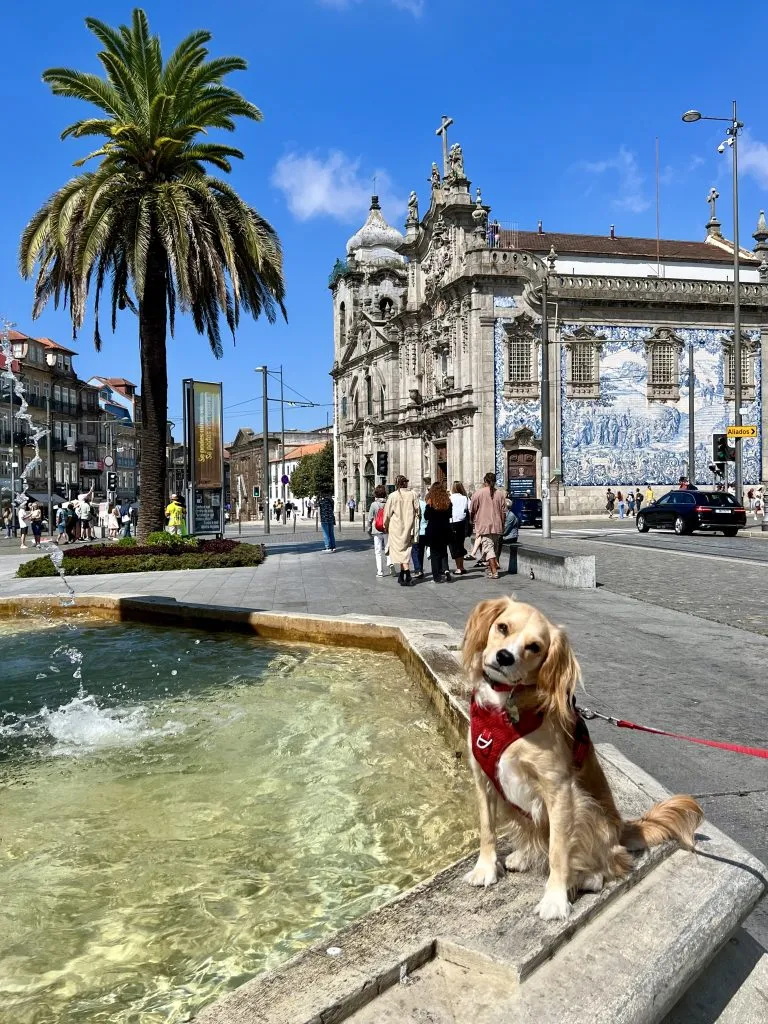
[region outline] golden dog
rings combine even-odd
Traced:
[[[510,872],[549,867],[548,881],[537,911],[543,920],[566,919],[572,909],[568,891],[600,891],[607,880],[625,875],[632,865],[631,853],[673,838],[692,850],[695,830],[704,815],[691,796],[674,796],[660,803],[636,821],[622,821],[586,730],[573,708],[574,691],[581,678],[580,669],[565,633],[533,607],[506,597],[480,602],[469,617],[464,637],[463,660],[473,686],[470,752],[480,811],[480,850],[477,865],[464,879],[475,887],[495,884],[500,872],[496,849],[496,823],[501,810],[510,813],[515,849],[504,863]]]

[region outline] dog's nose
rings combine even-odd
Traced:
[[[515,663],[515,655],[511,651],[502,648],[498,651],[496,656],[498,664],[502,666],[509,666]]]

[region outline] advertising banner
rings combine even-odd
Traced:
[[[184,381],[184,422],[187,469],[187,525],[189,534],[224,534],[223,405],[221,384],[188,380]]]

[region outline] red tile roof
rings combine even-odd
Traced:
[[[547,254],[553,245],[558,256],[577,254],[610,256],[616,258],[642,258],[655,260],[657,252],[657,240],[653,238],[640,238],[624,236],[602,236],[553,232],[523,231],[513,232],[501,229],[500,242],[502,247],[513,247],[531,252]],[[733,252],[708,242],[659,239],[659,254],[663,259],[703,262],[733,263]],[[759,265],[757,257],[741,253],[741,263]]]
[[[327,442],[323,441],[318,443],[313,443],[295,446],[286,445],[286,449],[284,457],[285,461],[290,461],[301,458],[306,455],[316,454],[324,449]],[[283,458],[279,457],[270,459],[270,464],[278,464],[282,462]]]
[[[71,355],[75,355],[78,353],[71,349],[61,345],[52,339],[45,337],[41,337],[36,339],[44,348],[62,352]]]

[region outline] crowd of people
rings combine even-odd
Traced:
[[[628,489],[625,494],[619,487],[615,492],[611,487],[607,487],[605,509],[609,518],[616,518],[623,519],[637,516],[644,504],[647,505],[656,500],[652,485],[646,482],[644,492],[639,486]],[[764,499],[763,487],[750,488],[744,496],[749,510],[753,512],[755,519],[764,516]],[[697,486],[685,476],[680,476],[677,487],[682,490],[695,490]],[[728,493],[735,494],[735,484],[717,484],[715,490],[727,490]]]
[[[93,492],[89,491],[68,502],[53,505],[53,528],[51,532],[52,539],[60,546],[94,539],[96,526],[100,521],[105,527],[107,536],[114,539],[130,535],[137,522],[137,510],[127,503],[108,502],[105,513],[103,502],[101,507],[93,502]],[[39,546],[47,518],[47,509],[38,501],[22,501],[13,506],[9,503],[2,508],[2,524],[8,539],[18,535],[20,549]]]
[[[413,490],[405,476],[398,476],[391,494],[384,485],[377,486],[366,516],[367,531],[372,538],[377,578],[396,574],[399,585],[409,586],[426,575],[428,559],[432,580],[435,584],[449,582],[453,575],[466,575],[465,561],[475,561],[490,579],[498,579],[501,547],[504,542],[516,542],[519,523],[512,509],[512,503],[502,488],[497,487],[495,474],[487,473],[481,487],[469,498],[461,481],[454,481],[450,491],[443,482],[434,482],[422,497]],[[333,498],[328,493],[318,496],[319,521],[323,531],[326,552],[334,552],[336,548]],[[467,540],[473,536],[472,552],[467,553]]]

